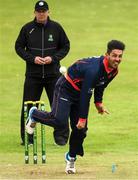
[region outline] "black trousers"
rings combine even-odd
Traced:
[[[25,78],[24,86],[23,99],[22,103],[21,118],[21,126],[20,130],[21,136],[22,141],[24,142],[25,129],[24,116],[24,102],[27,101],[38,101],[40,100],[43,89],[44,88],[46,92],[47,96],[49,100],[50,106],[52,106],[53,96],[55,85],[59,77],[59,76],[57,77],[40,78],[28,77]],[[30,138],[31,140],[31,135]]]
[[[55,87],[54,96],[52,107],[52,111],[50,112],[43,112],[38,110],[34,110],[32,114],[33,119],[36,121],[49,126],[60,129],[61,129],[62,132],[62,129],[66,128],[66,127],[68,123],[68,119],[70,118],[70,123],[72,131],[70,136],[69,145],[69,153],[71,157],[76,157],[76,155],[84,156],[82,155],[84,154],[83,147],[83,142],[85,137],[86,137],[87,125],[86,123],[86,127],[83,129],[79,130],[76,126],[78,122],[79,116],[79,105],[80,93],[73,89],[71,86],[64,77],[63,75],[62,77],[60,77]]]

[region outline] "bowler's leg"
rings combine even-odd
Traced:
[[[64,92],[55,90],[55,93],[53,102],[52,107],[52,111],[50,112],[46,112],[34,109],[31,115],[31,117],[34,121],[39,122],[46,125],[50,126],[56,129],[57,129],[57,131],[58,135],[54,136],[54,137],[56,144],[61,145],[65,145],[67,142],[69,135],[70,134],[66,132],[69,132],[68,119],[69,116],[71,103],[70,102],[66,96],[65,90]]]
[[[65,96],[63,98],[63,94],[59,92],[58,91],[58,95],[55,91],[55,93],[52,106],[52,111],[50,112],[42,111],[35,109],[34,110],[32,113],[31,117],[35,120],[33,121],[39,122],[46,125],[50,126],[54,128],[61,128],[59,129],[66,127],[67,123],[68,125],[68,120],[70,111],[70,107],[71,103],[69,101]]]
[[[79,130],[76,126],[78,122],[79,116],[79,110],[77,105],[73,105],[75,106],[72,106],[70,116],[70,121],[72,130],[69,143],[69,155],[72,157],[76,157],[76,155],[84,156],[82,155],[84,155],[83,144],[84,138],[86,137],[87,127],[87,123],[85,127],[86,128],[80,129]]]
[[[84,129],[78,130],[76,126],[79,118],[79,113],[78,104],[74,105],[72,105],[71,108],[70,117],[70,121],[72,130],[69,143],[69,152],[65,154],[65,158],[66,164],[65,172],[69,174],[72,174],[76,172],[75,163],[77,154],[78,155],[83,156],[84,153],[83,148],[83,143],[85,136],[86,138],[87,125]]]

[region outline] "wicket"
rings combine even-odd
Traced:
[[[24,104],[24,121],[26,124],[27,116],[28,118],[29,107],[27,106],[37,106],[40,110],[44,111],[45,109],[45,105],[43,101],[25,101]],[[43,124],[41,124],[41,143],[42,159],[42,163],[46,163],[46,153],[45,146],[46,148],[45,137],[45,128]],[[37,164],[37,158],[38,160],[37,155],[37,125],[34,130],[33,139],[33,163],[36,164]],[[25,164],[29,164],[29,147],[28,138],[28,134],[25,129]]]

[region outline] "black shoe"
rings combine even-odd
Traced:
[[[67,144],[69,136],[69,131],[70,133],[69,129],[69,126],[63,128],[62,129],[60,128],[54,128],[53,135],[54,139],[56,144],[62,146]]]

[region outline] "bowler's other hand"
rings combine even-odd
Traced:
[[[87,119],[86,121],[86,119],[79,118],[78,122],[76,126],[78,129],[82,129],[85,128],[86,124]]]
[[[102,103],[95,103],[95,106],[98,112],[98,113],[102,115],[106,113],[107,114],[109,114],[109,111],[106,109],[105,108]]]

